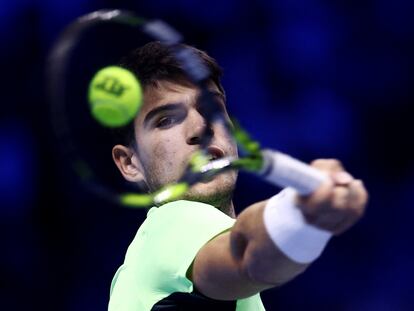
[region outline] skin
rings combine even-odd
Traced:
[[[166,81],[159,81],[157,87],[147,87],[144,92],[144,104],[141,112],[135,120],[135,142],[138,148],[116,145],[113,149],[113,159],[126,180],[139,183],[144,181],[150,190],[154,190],[167,183],[176,181],[181,175],[192,153],[199,149],[200,136],[205,127],[205,120],[197,100],[199,91],[190,84],[185,82],[178,84]],[[304,271],[310,265],[296,263],[282,253],[269,237],[263,223],[263,213],[267,200],[253,204],[242,211],[237,217],[235,225],[230,230],[219,235],[202,247],[188,270],[187,276],[203,294],[214,299],[231,300],[247,297],[269,288],[286,283]],[[353,178],[337,159],[319,159],[310,164],[332,177],[312,194],[305,197],[297,197],[296,203],[309,223],[337,235],[346,231],[362,217],[368,200],[368,194],[362,182]],[[215,206],[230,216],[236,218],[231,199],[237,177],[235,172],[229,172],[217,176],[209,182],[196,184],[186,195],[186,199],[204,202]],[[214,122],[210,130],[212,137],[211,145],[220,150],[224,156],[237,155],[237,148],[235,142],[226,132],[222,124]],[[223,108],[223,116],[229,120],[223,101],[216,86],[211,84],[211,90],[217,92]],[[165,107],[173,107],[168,112]],[[152,111],[159,111],[155,115]]]

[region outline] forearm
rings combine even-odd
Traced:
[[[266,284],[270,287],[280,285],[285,283],[304,271],[310,265],[296,262],[285,255],[275,244],[271,239],[265,227],[263,216],[264,211],[267,201],[261,201],[247,208],[239,215],[230,235],[231,254],[239,264],[241,269],[249,278],[255,282]]]
[[[219,235],[206,244],[197,255],[193,267],[189,270],[193,272],[190,276],[199,290],[208,297],[221,300],[231,300],[245,298],[272,287],[284,284],[305,270],[308,265],[296,262],[284,254],[275,244],[268,234],[263,220],[265,208],[268,202],[264,201],[248,207],[239,215],[235,224],[231,230]]]

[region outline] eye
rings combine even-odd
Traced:
[[[155,126],[158,128],[165,128],[170,126],[174,124],[175,120],[175,118],[171,116],[161,116],[156,122]]]

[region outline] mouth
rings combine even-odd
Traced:
[[[209,161],[213,161],[224,157],[224,151],[220,148],[214,145],[208,147],[207,150]]]
[[[208,163],[207,163],[201,167],[200,172],[204,174],[203,179],[199,182],[206,184],[213,180],[216,176],[220,175],[219,173],[224,169],[228,168],[231,161],[230,157],[226,157],[224,150],[219,147],[215,145],[210,145],[206,150]]]

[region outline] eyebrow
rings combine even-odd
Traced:
[[[183,105],[180,103],[169,103],[164,105],[156,107],[147,113],[144,119],[144,126],[146,127],[152,118],[153,118],[157,115],[162,112],[175,110],[179,108],[179,107]]]
[[[215,97],[219,99],[219,101],[218,103],[222,110],[225,111],[226,109],[226,98],[224,94],[218,91],[209,89],[209,92]]]
[[[144,127],[147,127],[152,118],[153,118],[160,113],[163,112],[176,110],[182,106],[182,103],[167,103],[167,104],[156,107],[148,112],[145,117],[144,120]],[[213,90],[209,90],[212,95],[219,98],[221,101],[220,105],[224,107],[225,107],[225,96],[221,92]]]

